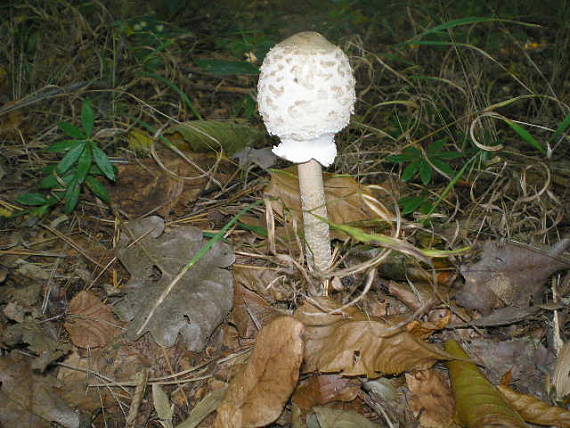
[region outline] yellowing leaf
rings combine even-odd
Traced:
[[[474,363],[467,361],[454,360],[447,363],[449,369],[456,405],[457,414],[460,422],[468,428],[479,428],[489,426],[514,427],[527,427],[523,419],[508,403],[500,392],[491,384]],[[459,359],[468,360],[469,356],[455,340],[448,340],[445,345],[446,351]]]
[[[133,128],[130,132],[127,138],[128,148],[136,152],[148,153],[153,144],[153,138],[146,132],[138,128]]]
[[[264,426],[270,424],[278,418],[287,402],[297,383],[303,355],[303,341],[301,337],[303,324],[291,317],[281,317],[274,320],[261,330],[257,338],[255,347],[245,367],[231,381],[222,405],[218,409],[218,413],[214,427],[219,428],[235,428],[247,426]]]
[[[532,396],[519,393],[506,386],[500,385],[497,387],[510,404],[525,420],[534,424],[550,426],[554,426],[562,428],[570,428],[570,411],[556,406],[553,406]]]

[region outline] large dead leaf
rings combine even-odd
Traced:
[[[158,165],[154,159],[147,159],[139,160],[136,164],[120,165],[118,173],[120,184],[110,188],[113,204],[131,216],[138,217],[154,211],[166,216],[173,210],[187,210],[187,206],[195,201],[197,197],[201,194],[212,177],[220,183],[225,183],[232,176],[231,172],[235,170],[235,166],[227,160],[220,161],[214,154],[190,153],[185,154],[188,161],[164,148],[157,151],[158,158],[162,165]]]
[[[303,326],[300,322],[290,317],[281,317],[274,320],[260,331],[253,351],[243,370],[234,376],[228,388],[224,401],[218,410],[218,414],[214,426],[218,428],[224,428],[256,426],[264,426],[273,422],[278,418],[294,389],[298,379],[299,371],[303,356],[303,341],[301,337]]]
[[[528,307],[532,298],[536,304],[544,292],[544,283],[549,276],[558,271],[570,267],[570,262],[559,257],[570,244],[570,239],[563,239],[554,247],[544,252],[512,243],[502,243],[491,241],[485,243],[480,261],[474,264],[463,266],[461,272],[465,278],[465,287],[456,295],[458,303],[469,309],[475,309],[483,313],[487,313],[493,309],[505,306],[515,306]]]
[[[570,411],[556,406],[553,406],[535,397],[528,395],[519,393],[508,387],[503,385],[496,386],[510,404],[525,420],[534,424],[550,426],[554,426],[562,428],[570,428]]]
[[[53,422],[65,427],[76,428],[80,425],[79,415],[62,400],[58,389],[60,386],[57,380],[51,376],[40,375],[33,373],[30,361],[26,356],[14,355],[0,356],[0,425],[7,427],[32,427],[36,428],[50,427]]]
[[[133,340],[148,331],[160,346],[174,346],[179,332],[191,351],[201,351],[213,331],[224,319],[232,307],[233,293],[233,282],[231,273],[223,268],[230,266],[234,260],[233,248],[224,243],[218,242],[194,264],[177,282],[172,282],[184,266],[191,261],[206,244],[199,229],[192,227],[180,227],[156,237],[149,234],[154,228],[164,227],[156,224],[163,221],[157,217],[151,217],[131,222],[127,225],[128,233],[123,234],[120,244],[119,259],[131,274],[131,278],[124,288],[127,294],[124,300],[115,306],[115,310],[124,320],[131,321],[126,335]],[[127,246],[134,241],[133,245]]]
[[[445,345],[445,350],[462,360],[448,361],[448,365],[456,406],[457,413],[459,421],[468,428],[476,428],[489,426],[512,427],[527,427],[523,419],[508,403],[500,392],[491,384],[474,363],[467,361],[470,357],[455,340],[448,340]]]
[[[411,394],[409,402],[410,407],[414,414],[419,420],[423,428],[445,428],[458,427],[454,420],[455,405],[448,382],[446,382],[441,372],[433,369],[406,373],[405,378]]]
[[[111,339],[120,334],[122,330],[112,312],[111,306],[103,304],[96,295],[87,291],[81,291],[70,302],[65,324],[64,325],[70,336],[71,340],[76,346],[84,348],[92,348],[101,347],[107,345]]]
[[[310,303],[305,303],[295,314],[296,318],[302,321],[306,326],[304,372],[318,371],[327,373],[338,372],[348,376],[360,376],[365,375],[370,378],[376,378],[383,374],[398,374],[405,371],[427,369],[440,360],[450,359],[449,355],[437,347],[422,341],[404,329],[393,329],[391,325],[384,321],[372,320],[353,309],[346,318],[331,315],[323,316],[320,309]],[[332,306],[324,299],[318,299],[322,307]]]
[[[373,197],[371,190],[355,181],[352,177],[324,173],[324,183],[328,216],[331,222],[339,225],[348,224],[377,222],[378,220],[391,221],[395,216]],[[275,203],[274,207],[278,214],[283,215],[285,210],[292,212],[296,217],[299,224],[302,224],[301,207],[297,170],[295,166],[282,170],[272,170],[271,175],[271,181],[265,189],[266,194],[278,199],[282,204]],[[371,209],[370,205],[375,206],[376,210]]]

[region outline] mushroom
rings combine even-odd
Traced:
[[[298,173],[308,265],[314,271],[321,274],[331,267],[332,261],[329,226],[322,218],[327,218],[326,203],[321,166],[328,167],[333,163],[337,152],[333,136],[347,125],[354,110],[355,94],[355,82],[347,55],[317,32],[301,32],[290,37],[273,47],[264,59],[258,84],[258,102],[259,110],[269,134],[278,136],[281,143],[273,148],[273,152],[280,157],[298,164]]]

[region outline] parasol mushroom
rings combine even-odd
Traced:
[[[264,59],[258,84],[258,100],[259,110],[269,134],[278,136],[281,142],[272,149],[277,156],[298,164],[298,175],[303,216],[305,243],[307,250],[307,260],[310,268],[319,274],[330,268],[332,262],[329,225],[317,217],[327,218],[326,204],[321,165],[327,167],[333,163],[337,152],[333,136],[347,125],[354,110],[355,94],[355,82],[347,55],[317,32],[300,32],[274,46]]]

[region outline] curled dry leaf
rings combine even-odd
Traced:
[[[361,388],[361,383],[357,380],[333,374],[327,375],[315,375],[301,382],[293,395],[292,400],[299,408],[305,412],[318,405],[323,405],[335,401],[339,401],[348,402],[354,400]]]
[[[227,428],[249,426],[263,426],[271,423],[277,419],[282,412],[298,381],[299,371],[303,356],[303,341],[301,337],[303,324],[291,317],[281,317],[274,320],[262,329],[257,337],[256,345],[248,361],[243,370],[234,376],[228,388],[225,399],[219,408],[214,427]]]
[[[411,393],[409,404],[411,409],[419,420],[423,428],[445,428],[458,427],[454,421],[455,405],[450,388],[442,373],[433,369],[413,372],[405,374],[407,385]]]
[[[452,317],[452,311],[447,310],[443,316],[435,321],[430,321],[424,322],[417,320],[412,321],[406,325],[406,329],[414,336],[421,339],[427,339],[434,333],[445,328],[450,324]]]
[[[570,411],[556,406],[553,406],[535,397],[517,392],[507,386],[499,385],[497,387],[509,403],[525,420],[534,424],[550,426],[555,426],[561,428],[570,428]]]
[[[448,340],[445,345],[446,351],[462,360],[454,360],[447,363],[454,395],[459,422],[468,428],[477,428],[489,426],[513,427],[528,427],[524,420],[508,403],[500,392],[491,384],[474,363],[467,361],[470,357],[455,340]]]
[[[373,320],[351,307],[347,318],[336,315],[323,315],[322,311],[309,302],[296,311],[296,318],[301,320],[306,326],[305,341],[305,360],[303,371],[308,372],[316,371],[328,373],[339,372],[347,376],[359,376],[364,375],[370,378],[376,378],[383,374],[398,374],[408,370],[419,370],[429,368],[439,360],[445,360],[453,357],[434,345],[423,342],[404,329],[395,329],[385,321]],[[317,300],[322,308],[330,307],[333,303],[324,297]]]
[[[86,291],[81,291],[71,300],[64,327],[67,330],[74,345],[83,348],[95,348],[107,345],[111,339],[121,333],[118,320],[114,317],[111,307],[102,303],[97,296],[90,292]]]
[[[353,223],[382,220],[389,222],[394,219],[394,215],[375,198],[369,188],[358,183],[351,177],[324,173],[324,182],[327,210],[329,219],[332,223],[341,225]],[[284,209],[291,210],[301,225],[301,206],[297,170],[297,166],[282,170],[272,170],[271,175],[271,182],[265,189],[265,193],[279,200],[282,204],[273,204],[274,208],[279,214],[283,214]],[[371,209],[371,205],[376,209]]]

